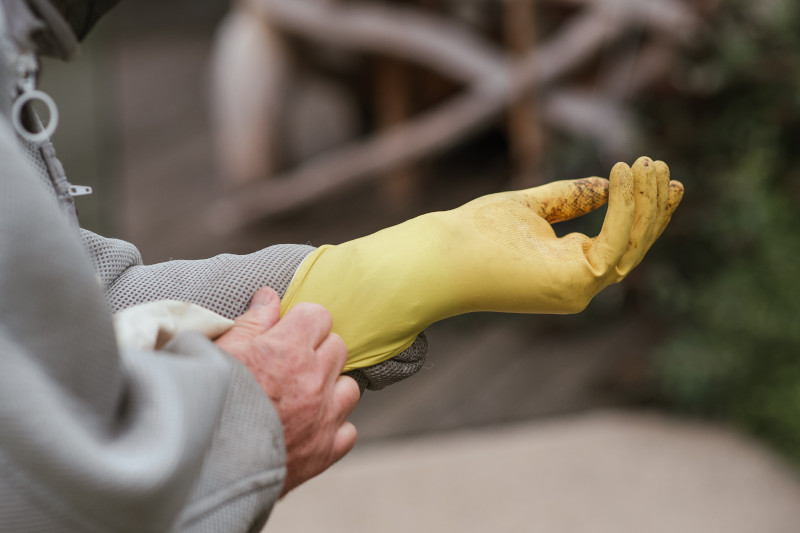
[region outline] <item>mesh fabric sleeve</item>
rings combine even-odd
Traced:
[[[261,287],[270,286],[282,297],[286,291],[295,272],[306,257],[314,250],[313,246],[284,244],[272,246],[248,255],[223,254],[206,260],[177,260],[145,266],[138,249],[130,243],[121,240],[105,238],[86,230],[82,230],[83,241],[114,311],[155,300],[170,299],[197,304],[233,320],[244,313],[254,293]],[[406,351],[389,361],[367,368],[348,373],[357,381],[362,389],[377,390],[415,374],[424,365],[427,348],[426,338],[422,333]]]

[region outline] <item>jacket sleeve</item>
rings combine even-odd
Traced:
[[[80,240],[21,153],[8,122],[0,121],[0,410],[0,531],[163,531],[173,529],[196,531],[246,531],[259,528],[280,493],[286,469],[280,422],[271,403],[247,370],[205,338],[190,333],[179,336],[161,352],[117,352],[110,309]]]
[[[272,287],[282,297],[303,260],[315,249],[311,246],[287,244],[272,246],[248,255],[223,254],[207,260],[173,261],[144,266],[139,251],[131,244],[124,241],[102,237],[86,230],[82,230],[83,240],[114,311],[157,300],[169,299],[194,303],[233,320],[244,313],[253,294],[260,288],[266,286]],[[427,338],[422,334],[406,351],[392,359],[374,366],[349,373],[358,383],[361,389],[378,390],[411,376],[423,367],[427,350]]]
[[[269,247],[248,255],[223,254],[206,260],[176,260],[144,266],[139,251],[131,243],[116,239],[109,239],[81,229],[83,241],[93,263],[94,268],[107,295],[110,306],[114,312],[139,304],[166,299],[178,300],[193,303],[231,319],[241,316],[246,310],[253,295],[260,287],[271,286],[281,295],[285,292],[296,270],[305,258],[315,248],[304,245],[278,245]]]

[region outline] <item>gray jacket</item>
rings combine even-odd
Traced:
[[[0,58],[0,531],[259,531],[281,490],[286,469],[281,424],[273,407],[248,370],[208,340],[196,334],[181,334],[161,352],[118,352],[111,323],[111,312],[139,303],[168,298],[194,302],[233,319],[242,313],[256,289],[271,285],[282,294],[300,262],[314,248],[292,245],[271,247],[247,256],[222,255],[205,261],[178,261],[146,266],[132,244],[79,230],[69,194],[69,185],[49,141],[34,144],[17,137],[9,119],[19,77],[7,56]],[[2,38],[19,46],[43,47],[67,58],[70,44],[47,30],[49,15],[35,8],[43,2],[31,0],[32,13],[22,0],[0,0],[5,22],[0,27]],[[379,387],[416,372],[424,361],[425,337],[395,360],[355,375],[362,386]],[[71,5],[73,19],[89,25],[110,2],[54,2]]]

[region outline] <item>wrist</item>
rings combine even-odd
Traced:
[[[300,302],[313,302],[325,306],[333,317],[333,331],[342,337],[350,351],[345,371],[371,366],[391,358],[407,349],[425,327],[452,314],[455,308],[452,279],[442,252],[448,249],[448,243],[443,241],[440,225],[445,222],[440,213],[430,213],[360,239],[334,246],[323,246],[312,254],[297,272],[282,301],[282,313]]]

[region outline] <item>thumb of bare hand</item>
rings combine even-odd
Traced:
[[[277,293],[272,289],[267,287],[258,290],[253,297],[247,311],[241,316],[235,320],[235,327],[242,328],[258,333],[270,328],[278,322],[280,315],[280,299]]]

